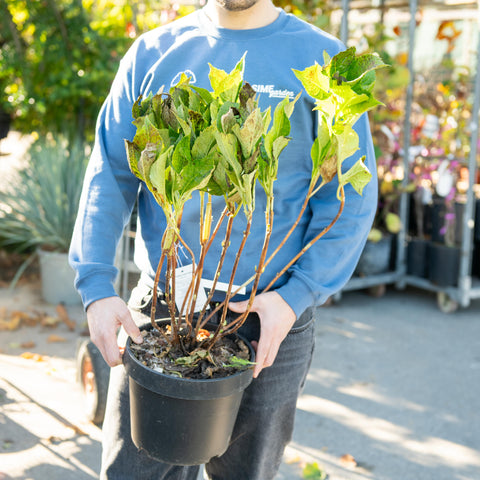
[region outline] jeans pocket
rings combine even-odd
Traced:
[[[314,308],[308,308],[297,320],[294,324],[289,333],[289,335],[296,334],[300,333],[304,331],[313,323],[314,319]]]

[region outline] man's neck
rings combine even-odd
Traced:
[[[278,11],[270,0],[260,0],[248,9],[236,11],[228,10],[215,0],[208,0],[207,4],[204,8],[205,13],[216,26],[236,30],[261,28],[274,22],[279,15]]]

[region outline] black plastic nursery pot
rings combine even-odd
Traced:
[[[146,367],[135,358],[130,347],[132,341],[128,338],[123,360],[129,380],[131,435],[134,444],[156,460],[175,465],[199,465],[207,462],[213,457],[222,455],[228,447],[243,393],[252,380],[253,370],[247,369],[227,377],[203,380],[180,378],[161,373]],[[238,334],[250,349],[250,360],[254,361],[254,351],[250,343]],[[170,321],[158,321],[161,326]],[[149,324],[145,329],[154,328]]]
[[[458,284],[460,261],[460,248],[447,246],[441,244],[433,243],[429,246],[428,253],[428,277],[432,283],[442,287],[455,286]]]
[[[407,274],[417,277],[424,278],[428,278],[428,257],[429,243],[427,240],[419,239],[412,239],[408,242],[407,249]]]
[[[390,268],[393,242],[393,235],[386,234],[377,242],[367,241],[361,255],[354,273],[359,276],[369,276],[388,272]]]

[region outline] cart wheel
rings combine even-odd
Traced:
[[[110,371],[110,369],[97,348],[90,340],[85,340],[79,346],[77,352],[77,378],[84,394],[86,415],[88,419],[97,425],[101,424],[104,418],[107,394]]]
[[[440,310],[444,313],[451,313],[455,312],[458,308],[459,305],[457,301],[453,300],[447,293],[443,292],[438,292],[437,295],[437,304]]]
[[[383,296],[385,294],[386,290],[386,285],[384,284],[378,284],[380,285],[375,285],[370,287],[367,289],[368,295],[369,295],[375,298],[379,298]]]

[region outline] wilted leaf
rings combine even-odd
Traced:
[[[346,466],[350,468],[353,468],[357,466],[357,463],[354,457],[350,454],[345,454],[340,457],[340,459],[341,463]]]
[[[20,325],[21,320],[21,316],[12,316],[12,317],[4,319],[0,318],[0,331],[12,331],[18,329]]]
[[[35,361],[37,362],[41,362],[46,361],[45,357],[39,354],[30,352],[25,352],[20,355],[21,359],[22,358]]]
[[[57,317],[50,316],[48,315],[44,315],[41,320],[41,325],[47,327],[55,327],[60,323],[60,319]]]
[[[35,347],[36,346],[35,342],[31,341],[27,341],[20,344],[20,347],[24,349],[30,349]]]
[[[53,334],[47,338],[47,342],[50,343],[60,343],[68,341],[64,338],[64,337]]]
[[[343,174],[340,180],[340,185],[345,185],[350,183],[357,193],[361,195],[365,186],[371,181],[372,175],[364,163],[365,157],[361,157],[345,174]]]
[[[56,308],[56,311],[61,321],[67,326],[70,331],[74,331],[76,327],[76,322],[69,317],[67,310],[63,304],[58,304]]]

